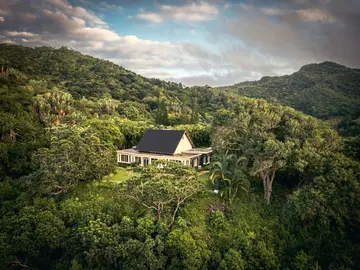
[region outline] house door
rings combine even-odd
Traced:
[[[149,165],[149,158],[143,158],[143,166],[145,167]]]

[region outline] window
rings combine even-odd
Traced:
[[[124,162],[129,163],[129,156],[127,155],[121,155],[121,162]]]
[[[143,166],[145,166],[145,167],[149,165],[149,158],[143,158]]]

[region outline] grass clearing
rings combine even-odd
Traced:
[[[206,172],[206,173],[199,175],[199,180],[204,183],[206,189],[208,190],[212,190],[213,186],[209,178],[210,174],[210,172]]]
[[[116,173],[106,176],[101,180],[107,183],[114,184],[118,184],[128,180],[129,179],[134,176],[138,175],[139,174],[135,172],[131,169],[133,168],[127,168],[119,167],[116,171]]]
[[[132,177],[139,174],[135,172],[129,166],[128,168],[118,167],[115,173],[112,173],[106,176],[100,181],[93,181],[89,183],[81,183],[78,185],[76,193],[80,196],[87,196],[95,192],[102,196],[109,197],[113,196],[113,190],[117,185],[126,181]]]

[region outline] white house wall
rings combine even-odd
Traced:
[[[186,133],[184,133],[174,153],[175,154],[179,154],[181,153],[192,149],[192,145],[189,139],[185,134]]]

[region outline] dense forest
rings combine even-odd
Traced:
[[[217,88],[226,91],[232,91],[241,95],[256,98],[263,98],[274,104],[289,106],[320,119],[328,121],[335,128],[336,128],[345,139],[345,147],[350,155],[359,160],[360,140],[360,69],[356,69],[348,68],[339,64],[327,61],[319,64],[311,64],[303,66],[299,71],[291,75],[272,77],[266,76],[257,81],[239,83],[231,86]]]
[[[246,82],[228,87],[185,87],[180,84],[145,78],[110,62],[87,56],[67,48],[56,49],[47,47],[33,48],[1,44],[0,49],[0,201],[0,269],[304,269],[360,269],[360,190],[359,135],[360,71],[329,62],[304,66],[299,72],[283,77],[266,77],[256,82]],[[123,181],[113,182],[106,180],[118,171],[115,150],[136,145],[147,128],[161,129],[166,128],[187,130],[196,146],[213,146],[214,159],[204,180],[195,169],[172,162],[160,170],[156,163],[146,168],[121,168],[130,177]]]

